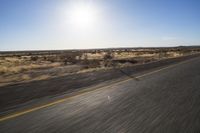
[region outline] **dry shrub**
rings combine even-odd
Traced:
[[[64,62],[65,65],[72,64],[76,64],[77,62],[77,57],[76,59],[77,55],[78,54],[71,52],[67,53],[65,53],[60,56],[60,61]]]
[[[54,56],[46,56],[42,58],[46,61],[52,62],[51,63],[57,62],[59,60],[58,57]]]
[[[31,61],[36,61],[40,58],[37,56],[31,56],[30,60],[31,58]]]
[[[106,60],[112,60],[114,57],[112,53],[110,52],[108,52],[104,55],[103,59]]]
[[[101,61],[99,60],[83,60],[82,62],[81,60],[81,65],[83,65],[83,67],[87,69],[90,68],[97,68],[101,66]]]
[[[41,69],[48,68],[61,66],[61,63],[52,63],[50,64],[31,64],[27,65],[13,66],[5,67],[7,66],[0,66],[0,73],[3,74],[11,74],[23,72],[25,71],[37,69]]]
[[[7,67],[3,66],[0,66],[0,74],[4,74],[8,71]]]

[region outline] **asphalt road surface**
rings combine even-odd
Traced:
[[[130,79],[125,81],[92,91],[85,93],[66,99],[62,102],[46,107],[37,110],[33,110],[25,114],[17,116],[17,115],[12,118],[0,121],[0,133],[97,133],[173,133],[200,133],[200,56],[177,64],[139,77],[139,80]]]

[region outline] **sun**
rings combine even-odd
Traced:
[[[92,27],[95,23],[96,19],[96,10],[92,7],[88,5],[79,5],[74,7],[70,10],[69,18],[71,23],[71,24],[77,28],[88,28]]]

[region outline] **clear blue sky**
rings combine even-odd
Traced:
[[[154,46],[198,45],[200,45],[200,0],[67,0],[0,0],[0,50],[32,50],[55,49],[69,49],[92,48],[121,47],[136,47],[141,46],[145,47]],[[75,21],[78,21],[73,12],[77,12],[72,7],[82,8],[79,10],[85,12],[80,5],[88,6],[91,7],[89,19],[95,19],[95,21],[88,22],[83,29],[80,27],[81,23],[71,23],[71,18],[75,18]],[[80,17],[80,22],[84,21],[84,15]]]

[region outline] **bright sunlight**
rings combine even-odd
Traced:
[[[70,12],[69,17],[70,21],[73,26],[77,28],[90,28],[95,25],[96,19],[96,9],[90,5],[86,5],[82,4],[81,5],[77,5],[71,8],[69,14]]]

